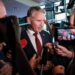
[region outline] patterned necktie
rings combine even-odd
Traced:
[[[35,39],[37,50],[38,55],[42,56],[41,55],[42,49],[41,43],[37,36],[37,33],[34,33]]]

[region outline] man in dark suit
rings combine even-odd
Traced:
[[[47,44],[48,45],[49,44],[50,46],[51,42],[51,37],[49,33],[43,30],[43,28],[45,21],[45,16],[44,9],[43,11],[40,7],[36,6],[34,7],[32,7],[28,10],[27,15],[27,20],[28,24],[29,24],[27,28],[23,28],[21,32],[21,42],[20,40],[21,44],[21,45],[25,52],[28,58],[30,65],[31,66],[33,70],[36,70],[34,71],[38,74],[37,75],[41,74],[39,75],[50,75],[51,73],[51,71],[53,67],[52,59],[53,55],[48,52]],[[41,41],[39,43],[39,45],[38,45],[41,53],[39,55],[38,47],[37,48],[36,38],[35,33],[37,33],[37,37],[39,40],[37,41]],[[40,44],[41,45],[41,49],[40,49],[40,45],[39,47]]]
[[[52,62],[48,60],[51,59],[50,55],[49,56],[50,58],[48,58],[48,51],[45,46],[47,42],[48,43],[49,42],[50,43],[51,42],[51,38],[49,34],[47,34],[49,33],[43,30],[42,29],[44,25],[45,18],[44,14],[45,15],[43,10],[39,7],[35,6],[37,7],[32,7],[28,10],[27,17],[27,21],[29,24],[27,28],[26,29],[24,28],[22,29],[21,36],[21,44],[28,58],[30,64],[33,70],[34,68],[37,72],[37,70],[35,69],[40,68],[42,69],[42,66],[43,68],[45,71],[45,72],[51,69],[52,67]],[[37,33],[37,36],[40,42],[39,45],[41,42],[41,48],[42,46],[41,50],[41,54],[39,56],[38,52],[37,45],[36,45],[34,33]],[[44,66],[41,65],[43,64]],[[44,71],[43,73],[45,74]],[[24,42],[25,40],[25,44]]]

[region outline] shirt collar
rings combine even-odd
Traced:
[[[28,30],[27,32],[31,35],[33,35],[35,32],[33,30],[29,29]],[[40,35],[40,33],[37,34]]]
[[[28,29],[28,33],[31,35],[33,35],[35,32],[30,29]]]

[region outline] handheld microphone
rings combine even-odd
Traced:
[[[43,46],[43,50],[41,55],[41,59],[40,64],[43,65],[41,64],[45,65],[47,60],[48,53],[47,52],[47,47]]]

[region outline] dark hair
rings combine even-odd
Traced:
[[[4,20],[4,18],[1,18],[0,21],[0,43],[5,41],[6,37],[5,36],[6,30],[6,26]]]
[[[8,45],[11,50],[12,47],[13,49],[13,44],[15,47],[16,39],[16,38],[14,26],[10,17],[8,16],[9,17],[1,18],[0,21],[0,28],[1,28],[3,29],[1,30],[0,31],[1,31],[0,34],[1,35],[3,35],[2,38],[3,36],[3,40],[1,37],[0,40],[2,39],[2,42],[4,40]],[[1,27],[1,26],[2,26],[3,27]],[[5,29],[5,30],[4,31],[4,29]],[[10,48],[10,47],[11,47],[11,48]]]
[[[42,7],[36,6],[32,6],[34,7],[30,7],[27,13],[27,17],[29,17],[33,15],[31,14],[35,11],[40,11],[44,13],[44,10],[40,8]]]

